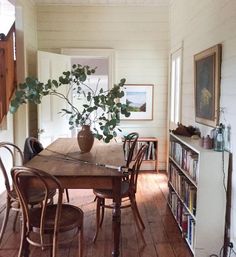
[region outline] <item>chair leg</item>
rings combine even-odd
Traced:
[[[6,206],[5,213],[1,229],[0,236],[0,244],[2,243],[2,239],[5,231],[9,216],[9,212],[11,207],[11,204],[9,196],[7,196]]]
[[[79,242],[78,248],[79,246],[79,257],[82,257],[83,255],[83,223],[82,221],[82,225],[80,229],[79,236],[79,241],[78,244]]]
[[[17,211],[16,212],[13,224],[13,229],[14,233],[16,230],[16,226],[17,220],[19,213],[20,210],[15,210]],[[20,204],[18,201],[17,206],[18,209],[20,208]]]
[[[18,257],[27,256],[29,256],[29,244],[26,239],[26,227],[24,222],[22,219],[21,226],[21,236],[20,245],[18,253]]]
[[[140,221],[140,223],[142,227],[142,229],[145,229],[145,226],[142,219],[138,209],[136,201],[135,196],[133,197],[131,196],[129,197],[131,202],[131,206],[135,216],[136,216],[135,219],[137,216],[139,223]]]
[[[55,234],[50,235],[52,236],[52,240],[51,238],[52,242],[52,244],[51,251],[52,249],[51,256],[52,257],[57,257],[58,245],[58,235],[57,233]]]
[[[64,190],[66,191],[66,196],[68,204],[70,200],[69,198],[69,194],[68,189]]]
[[[96,214],[96,231],[93,239],[93,243],[95,243],[97,238],[99,229],[100,217],[100,208],[102,200],[101,198],[97,197],[97,201]]]
[[[98,226],[102,227],[103,222],[104,218],[105,206],[104,208],[105,203],[105,199],[101,199],[101,204],[100,204],[102,207],[102,212],[101,216],[100,225]]]

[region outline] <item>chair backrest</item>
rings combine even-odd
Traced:
[[[43,145],[41,144],[37,138],[31,137],[27,137],[29,138],[26,138],[24,146],[24,163],[25,163],[30,160],[44,149]]]
[[[23,154],[20,148],[14,144],[9,142],[0,142],[0,169],[3,175],[6,189],[8,194],[14,198],[14,197],[12,194],[12,189],[10,176],[10,171],[12,167],[18,165],[22,165],[23,163]]]
[[[129,167],[130,164],[133,159],[134,152],[135,150],[135,146],[136,146],[139,135],[137,132],[133,132],[125,136],[125,139],[123,145],[123,149],[126,161],[126,167]]]
[[[137,154],[136,157],[135,161],[132,167],[132,169],[130,169],[129,187],[129,189],[136,193],[137,188],[137,184],[138,176],[142,162],[143,161],[147,151],[147,145],[142,145]]]
[[[26,228],[26,235],[33,231],[31,226],[37,222],[38,226],[38,231],[40,240],[34,237],[30,239],[32,243],[36,246],[47,246],[48,244],[45,239],[46,230],[50,229],[45,225],[45,220],[48,216],[54,220],[54,227],[50,228],[53,229],[53,234],[54,238],[58,234],[60,217],[62,205],[62,197],[63,191],[60,182],[53,176],[43,171],[31,168],[25,167],[12,167],[11,173],[15,189],[17,194],[20,201],[21,206],[23,215],[23,221]],[[30,203],[28,193],[31,189],[35,189],[35,185],[37,189],[43,196],[43,202],[41,203],[41,207],[35,208],[30,208]],[[46,209],[53,206],[48,204],[50,200],[50,193],[52,189],[56,189],[56,198],[55,211],[51,214]],[[50,215],[54,215],[53,217]]]

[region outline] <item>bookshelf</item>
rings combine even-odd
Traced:
[[[139,137],[137,142],[136,147],[134,151],[134,157],[143,144],[148,145],[146,153],[144,157],[144,159],[141,166],[141,170],[154,170],[158,172],[158,139],[155,137]],[[129,152],[127,151],[126,151],[127,153]]]
[[[147,150],[146,155],[144,158],[141,168],[141,170],[154,170],[158,172],[158,139],[155,137],[141,137],[139,138],[138,139],[137,146],[139,149],[139,146],[143,144],[147,144],[148,146]]]
[[[227,171],[229,154],[226,152],[218,152],[200,147],[199,140],[196,140],[181,136],[177,136],[171,133],[169,143],[168,180],[169,191],[168,202],[169,206],[178,226],[190,249],[195,257],[204,257],[219,253],[224,241],[224,231],[225,219],[226,199]]]

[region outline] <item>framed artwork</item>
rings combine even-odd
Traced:
[[[149,84],[125,84],[124,87],[125,96],[122,99],[122,103],[130,104],[128,109],[131,113],[130,117],[121,116],[121,120],[152,120],[153,118],[153,85]]]
[[[196,122],[209,126],[215,127],[218,123],[219,119],[219,108],[220,86],[221,58],[221,45],[219,44],[195,55],[194,56],[194,73],[195,95],[195,118]]]

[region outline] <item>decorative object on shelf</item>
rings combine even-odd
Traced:
[[[19,85],[19,89],[15,93],[14,99],[11,102],[10,109],[11,113],[15,113],[21,104],[25,104],[28,101],[35,104],[40,104],[43,97],[49,95],[61,98],[61,99],[65,100],[68,105],[68,109],[61,109],[61,114],[69,116],[69,125],[71,130],[75,127],[87,125],[91,127],[93,135],[99,140],[103,139],[107,144],[112,138],[117,136],[117,126],[120,121],[120,114],[121,114],[128,118],[130,114],[127,103],[121,103],[120,101],[124,96],[123,86],[124,88],[125,79],[121,79],[119,84],[106,91],[102,89],[98,90],[98,86],[94,89],[87,84],[87,80],[96,70],[87,66],[78,65],[73,65],[71,71],[66,71],[56,80],[49,79],[47,83],[42,83],[35,78],[27,77],[25,82]],[[81,109],[73,104],[72,92],[79,100],[84,101]],[[58,87],[67,86],[68,90],[68,95],[61,94]]]
[[[174,130],[172,130],[172,133],[178,135],[186,136],[187,137],[191,137],[195,135],[199,136],[200,138],[200,132],[198,128],[191,126],[186,127],[186,126],[180,123],[178,123],[178,127]]]
[[[212,149],[213,147],[213,138],[212,138],[208,135],[205,137],[203,136],[200,141],[200,144],[203,148],[208,149]]]
[[[124,98],[121,99],[121,102],[128,105],[128,110],[131,114],[130,117],[129,117],[122,115],[121,119],[124,120],[128,119],[131,120],[152,120],[153,118],[153,85],[151,84],[125,84],[124,87],[124,94],[125,92]]]
[[[220,85],[221,61],[221,46],[222,45],[218,44],[210,48],[195,55],[194,56],[194,72],[195,94],[195,116],[196,122],[200,123],[205,125],[214,127],[218,123],[219,117],[219,107]]]
[[[224,126],[221,122],[220,125],[216,127],[214,138],[214,150],[220,152],[224,151]]]

